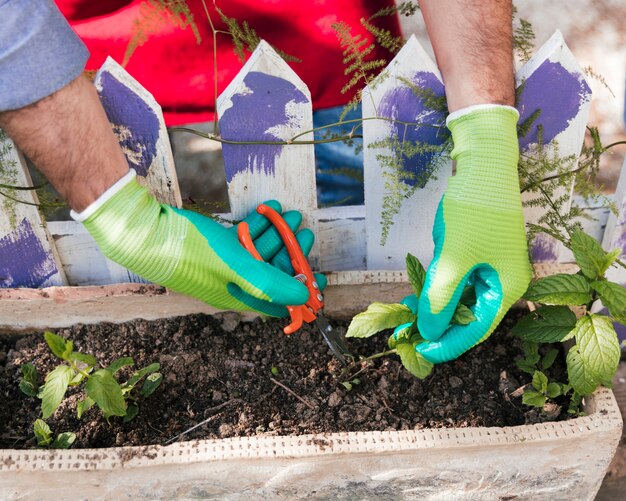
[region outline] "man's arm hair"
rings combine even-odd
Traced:
[[[512,21],[512,2],[508,0],[420,0],[420,6],[446,88],[448,107],[450,112],[472,105],[490,103],[508,105],[514,105],[515,96],[514,85]]]

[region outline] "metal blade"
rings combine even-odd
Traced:
[[[325,340],[332,352],[344,365],[348,364],[346,357],[354,358],[354,356],[350,353],[343,340],[337,331],[335,331],[325,317],[320,312],[316,318],[316,323]]]

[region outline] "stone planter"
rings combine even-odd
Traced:
[[[611,390],[601,389],[585,401],[586,416],[563,422],[500,428],[461,428],[384,432],[362,432],[293,436],[269,436],[192,441],[160,446],[65,450],[0,450],[0,498],[5,499],[189,499],[442,499],[594,499],[621,436],[622,419]],[[154,286],[118,285],[114,286],[0,291],[0,330],[16,331],[104,320],[122,321],[137,317],[154,318],[214,309]],[[410,290],[403,272],[347,272],[331,274],[327,294],[330,316],[351,315],[376,299],[397,300]]]

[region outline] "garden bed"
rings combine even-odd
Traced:
[[[586,400],[585,415],[569,420],[563,411],[548,417],[527,409],[511,392],[530,379],[515,368],[514,359],[521,354],[516,341],[506,333],[513,321],[510,315],[492,337],[452,363],[437,366],[431,376],[422,382],[406,372],[395,355],[378,359],[360,374],[346,375],[316,331],[308,327],[288,338],[280,331],[285,321],[241,321],[235,313],[196,314],[153,321],[90,324],[88,318],[123,320],[156,303],[164,312],[195,307],[166,292],[117,286],[96,291],[87,288],[13,292],[0,303],[4,321],[17,328],[1,336],[0,369],[9,378],[0,384],[0,397],[13,406],[1,408],[0,484],[7,499],[71,498],[77,491],[90,499],[136,498],[217,498],[221,499],[312,498],[458,499],[473,493],[475,498],[593,499],[613,455],[621,432],[622,420],[611,391],[601,390]],[[136,420],[126,424],[113,417],[109,426],[92,407],[83,417],[80,427],[69,404],[63,404],[49,423],[55,432],[76,431],[75,447],[66,451],[33,449],[29,439],[38,401],[18,392],[19,364],[33,360],[42,374],[51,368],[52,356],[32,326],[45,321],[54,318],[56,332],[75,341],[75,349],[92,353],[104,364],[119,356],[132,356],[139,368],[158,361],[165,380],[154,394],[141,402]],[[411,289],[402,273],[361,272],[331,277],[326,295],[332,324],[345,330],[347,319],[380,297],[396,302]],[[348,339],[349,348],[362,356],[385,349],[385,334],[368,339]],[[85,322],[63,328],[63,315],[69,313],[76,323],[81,311]],[[19,313],[28,310],[50,312],[48,318]],[[204,423],[166,446],[172,439],[199,423]]]

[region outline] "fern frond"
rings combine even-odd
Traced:
[[[122,66],[126,66],[137,48],[145,44],[149,37],[159,32],[163,26],[170,24],[175,26],[183,30],[191,28],[197,43],[201,44],[201,36],[194,20],[194,17],[185,0],[145,0],[140,4],[139,15],[133,22],[132,36],[126,49]]]

